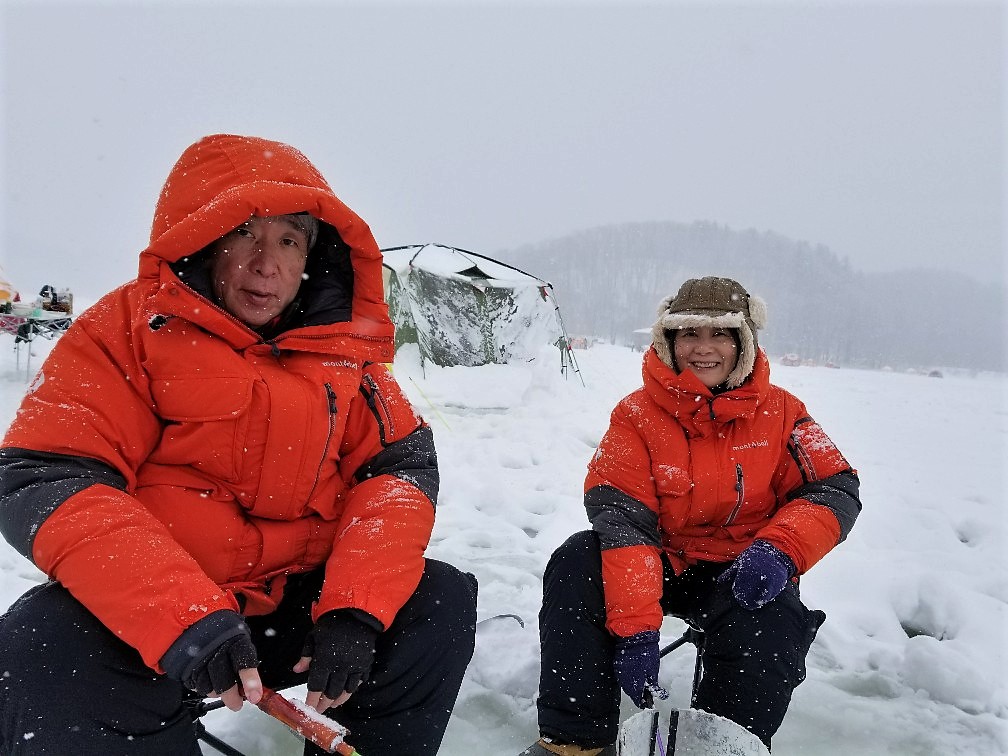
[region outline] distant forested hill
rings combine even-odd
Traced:
[[[769,325],[759,338],[771,356],[794,352],[805,358],[848,366],[910,368],[956,367],[1006,371],[1004,286],[999,274],[987,285],[964,275],[923,269],[869,274],[857,271],[825,247],[792,240],[771,232],[738,231],[710,222],[687,224],[652,222],[599,227],[554,240],[497,253],[499,259],[550,281],[554,286],[568,333],[605,339],[613,343],[633,344],[633,330],[652,325],[660,299],[675,292],[685,278],[712,274],[733,277],[768,302]]]

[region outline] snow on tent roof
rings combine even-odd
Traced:
[[[534,359],[543,345],[552,344],[563,350],[567,345],[551,284],[530,274],[479,254],[440,244],[421,244],[382,250],[385,273],[385,293],[391,317],[396,326],[396,347],[406,343],[418,343],[422,358],[443,366],[466,365],[470,366]]]
[[[382,250],[384,264],[397,272],[407,272],[411,267],[444,276],[454,275],[477,279],[482,278],[495,282],[528,285],[532,282],[549,286],[550,284],[522,271],[498,262],[490,258],[464,250],[439,244],[424,244],[386,249]]]

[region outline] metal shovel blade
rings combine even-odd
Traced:
[[[735,722],[719,716],[695,709],[684,709],[671,711],[670,719],[668,756],[753,756],[769,756],[769,751],[759,738]]]
[[[658,717],[658,711],[654,709],[645,709],[625,720],[620,727],[616,752],[617,756],[654,756],[659,724]]]

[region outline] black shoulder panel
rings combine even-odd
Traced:
[[[589,489],[584,496],[584,503],[594,531],[598,534],[603,550],[622,547],[642,545],[660,547],[661,543],[658,525],[658,515],[643,503],[612,486],[600,485]]]
[[[817,481],[809,481],[788,494],[788,500],[800,498],[815,504],[827,507],[833,513],[840,525],[840,535],[838,543],[846,539],[853,527],[862,507],[859,496],[859,480],[854,470],[847,470]]]
[[[435,507],[439,490],[439,473],[432,431],[429,426],[420,426],[407,436],[390,444],[377,454],[357,471],[356,478],[360,481],[383,474],[390,474],[412,484],[425,494]]]
[[[126,483],[122,475],[108,465],[93,459],[76,456],[46,453],[17,448],[0,448],[0,533],[20,553],[30,559],[35,535],[43,523],[62,503],[75,494],[93,485],[104,484],[125,491]]]

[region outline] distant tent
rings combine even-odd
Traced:
[[[18,293],[15,287],[7,277],[1,265],[0,267],[0,302],[12,301],[16,299]]]
[[[523,271],[479,254],[440,244],[424,244],[383,249],[385,292],[392,319],[396,326],[396,348],[406,343],[418,343],[422,359],[443,366],[471,366],[529,360],[535,357],[543,345],[555,345],[560,349],[562,370],[570,366],[576,370],[551,284]]]

